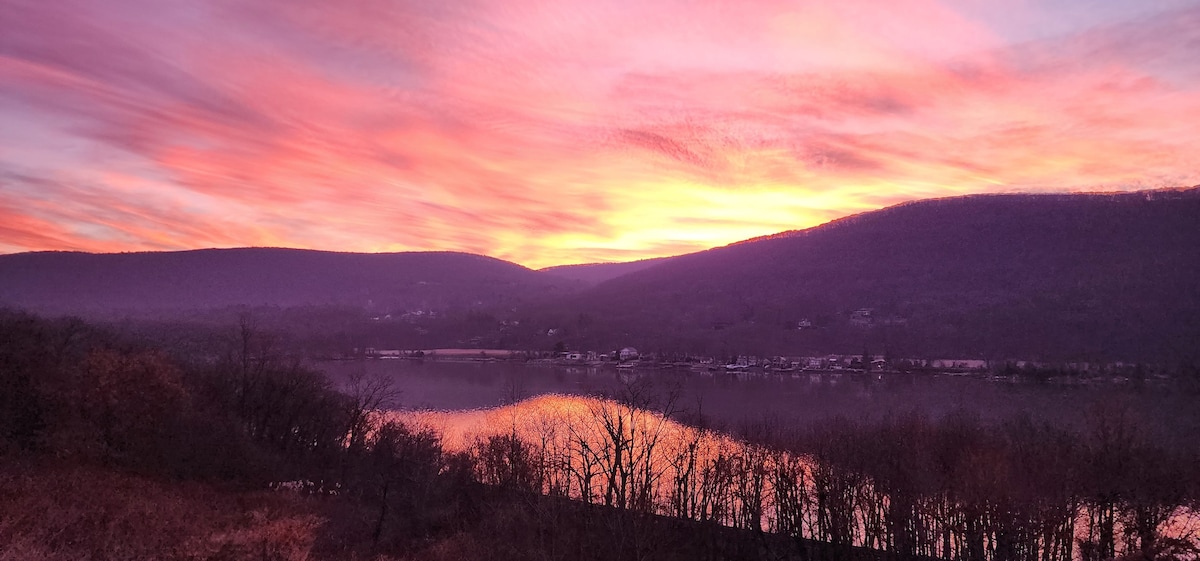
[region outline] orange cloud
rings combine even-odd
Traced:
[[[1200,36],[1200,8],[1167,12],[1096,11],[1086,28],[1036,32],[1021,15],[986,13],[964,3],[907,0],[880,11],[874,2],[758,2],[733,6],[658,0],[633,6],[621,3],[470,0],[462,3],[362,0],[333,4],[311,0],[256,3],[120,0],[100,5],[81,1],[15,3],[0,29],[0,191],[0,251],[51,249],[123,250],[270,245],[355,251],[456,250],[487,254],[532,266],[648,257],[698,250],[917,198],[990,191],[1112,190],[1200,183],[1195,122],[1200,119],[1200,64],[1188,53]],[[1019,9],[1042,15],[1050,6],[1030,5]]]

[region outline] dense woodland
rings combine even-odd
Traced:
[[[795,427],[768,420],[736,431],[714,431],[703,420],[675,414],[670,397],[634,385],[587,411],[590,438],[571,426],[481,435],[463,450],[450,450],[436,432],[374,412],[391,391],[385,380],[361,379],[341,394],[323,376],[278,350],[278,340],[249,321],[229,326],[218,350],[179,353],[69,319],[47,320],[20,313],[3,313],[0,327],[0,559],[676,559],[1113,559],[1195,559],[1197,533],[1172,526],[1200,497],[1197,442],[1152,439],[1132,411],[1116,403],[1094,409],[1081,429],[1048,426],[1024,419],[985,423],[967,412],[934,420],[915,413],[867,423],[843,418]]]

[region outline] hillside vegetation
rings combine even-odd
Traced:
[[[835,221],[822,226],[682,256],[613,279],[555,304],[558,319],[583,345],[640,341],[643,347],[676,350],[706,349],[715,353],[804,351],[889,352],[899,355],[959,354],[991,358],[1106,359],[1147,360],[1186,355],[1200,338],[1200,189],[1116,195],[988,195],[916,202]],[[869,309],[870,317],[851,322],[855,310]],[[815,329],[795,329],[806,318]]]
[[[438,310],[512,305],[553,295],[573,285],[571,281],[531,270],[509,262],[473,254],[442,252],[363,254],[268,248],[248,248],[165,252],[94,254],[71,252],[40,252],[0,256],[0,304],[39,312],[81,314],[96,316],[130,313],[192,311],[233,306],[349,306],[380,315],[411,310]]]
[[[588,286],[593,286],[600,283],[638,271],[653,267],[673,258],[671,257],[648,259],[629,262],[574,264],[549,267],[539,270],[544,272],[568,279],[582,282]]]
[[[872,353],[911,358],[1028,359],[1050,361],[1129,361],[1174,364],[1195,359],[1200,338],[1200,188],[1103,195],[987,195],[920,201],[692,254],[628,263],[567,266],[535,271],[493,258],[457,253],[350,254],[278,249],[249,249],[125,254],[35,253],[0,256],[0,304],[50,314],[74,313],[96,318],[151,317],[161,322],[229,321],[247,309],[317,353],[348,354],[356,349],[457,347],[549,350],[558,347],[607,351],[631,345],[648,352],[712,355]]]

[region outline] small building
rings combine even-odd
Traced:
[[[618,356],[621,361],[633,360],[638,358],[639,354],[636,348],[630,347],[625,347],[620,350]]]
[[[873,324],[873,309],[869,308],[861,308],[851,312],[850,320],[852,324],[863,326]]]
[[[984,370],[987,366],[987,361],[978,359],[936,359],[929,362],[928,366],[938,369],[957,370]]]

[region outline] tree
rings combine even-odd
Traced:
[[[351,487],[360,496],[378,509],[372,532],[372,540],[376,545],[380,544],[388,527],[396,528],[396,538],[421,536],[427,529],[427,523],[436,503],[436,480],[442,466],[442,450],[439,437],[431,430],[413,430],[401,423],[389,422],[380,427],[370,443],[370,453],[357,480],[351,483]]]
[[[122,459],[135,454],[142,456],[154,453],[167,443],[159,441],[171,419],[179,412],[185,396],[178,369],[161,354],[153,352],[122,353],[107,349],[98,349],[89,353],[83,363],[76,398],[80,402],[83,420],[98,429],[104,456],[110,459]]]

